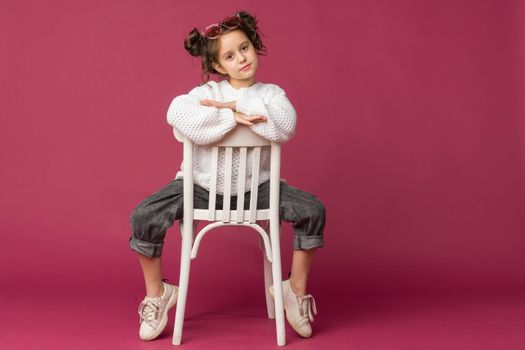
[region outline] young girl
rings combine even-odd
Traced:
[[[200,31],[194,28],[185,41],[185,48],[193,56],[201,56],[203,71],[207,76],[206,83],[192,89],[189,93],[175,97],[167,110],[167,121],[195,143],[194,156],[194,204],[196,208],[208,208],[211,149],[208,145],[220,139],[238,124],[249,125],[254,132],[270,140],[282,143],[288,141],[295,133],[296,113],[282,88],[274,84],[256,82],[255,76],[258,66],[258,56],[266,51],[258,31],[256,18],[244,11],[226,17],[221,23],[211,25]],[[157,192],[142,200],[133,211],[130,217],[132,235],[129,240],[130,248],[137,252],[144,276],[147,295],[139,305],[140,327],[139,335],[141,340],[152,340],[160,334],[166,325],[168,310],[175,305],[178,287],[162,280],[161,256],[165,233],[177,219],[183,219],[183,186],[182,171],[179,171],[174,179]],[[323,233],[325,222],[325,210],[323,204],[313,195],[289,185],[281,179],[280,186],[280,219],[293,224],[294,236],[292,265],[288,280],[282,281],[285,314],[288,322],[298,334],[304,337],[310,337],[312,333],[311,324],[316,310],[314,297],[307,293],[307,278],[316,248],[324,246]],[[248,176],[246,189],[252,180],[259,183],[259,198],[258,209],[268,205],[270,164],[268,147],[262,147],[260,178],[252,179]],[[209,73],[217,74],[226,78],[219,82],[209,81]],[[217,193],[222,194],[223,184],[220,176],[217,185]],[[224,157],[219,162],[219,173],[224,172]],[[234,153],[234,164],[239,155]],[[234,192],[238,186],[231,185]],[[269,291],[273,296],[273,285]],[[219,197],[218,206],[223,201]]]

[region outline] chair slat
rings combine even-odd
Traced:
[[[232,166],[232,158],[233,147],[225,147],[225,175],[224,182],[223,205],[223,210],[224,214],[223,218],[223,222],[229,222],[230,213],[231,191]]]
[[[259,172],[260,160],[260,155],[261,147],[254,147],[253,152],[252,174],[251,181],[250,205],[250,209],[249,223],[255,223],[257,214],[258,187]]]
[[[218,153],[219,147],[212,147],[211,174],[210,188],[209,195],[209,218],[208,216],[209,221],[215,221],[216,200],[217,180],[218,157]]]
[[[237,211],[238,215],[237,218],[237,222],[239,223],[244,221],[244,205],[245,191],[246,173],[246,169],[247,147],[241,147],[239,150],[239,167],[238,172],[237,195]]]

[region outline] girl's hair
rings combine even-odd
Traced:
[[[221,76],[227,76],[215,70],[212,64],[214,62],[218,63],[218,50],[219,38],[213,39],[206,38],[202,36],[197,28],[193,28],[184,41],[184,48],[193,56],[202,56],[202,60],[201,62],[203,71],[202,78],[203,84],[209,82],[209,73],[217,74]],[[257,54],[263,55],[267,55],[267,50],[262,41],[261,36],[262,34],[264,36],[257,27],[258,20],[246,11],[238,11],[241,21],[239,27],[232,29],[223,28],[221,35],[232,30],[241,30],[250,40],[256,50]]]

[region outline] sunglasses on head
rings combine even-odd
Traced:
[[[215,39],[219,37],[222,33],[223,27],[227,29],[233,29],[239,27],[241,23],[240,15],[237,13],[228,16],[221,22],[212,24],[206,27],[200,32],[201,36],[205,37],[209,39]]]

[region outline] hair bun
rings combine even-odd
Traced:
[[[243,23],[248,26],[253,28],[255,31],[257,28],[258,19],[254,16],[245,11],[239,11],[238,13]]]
[[[184,46],[187,51],[193,56],[202,56],[204,42],[203,44],[202,36],[196,27],[189,33],[188,37],[184,40]]]

